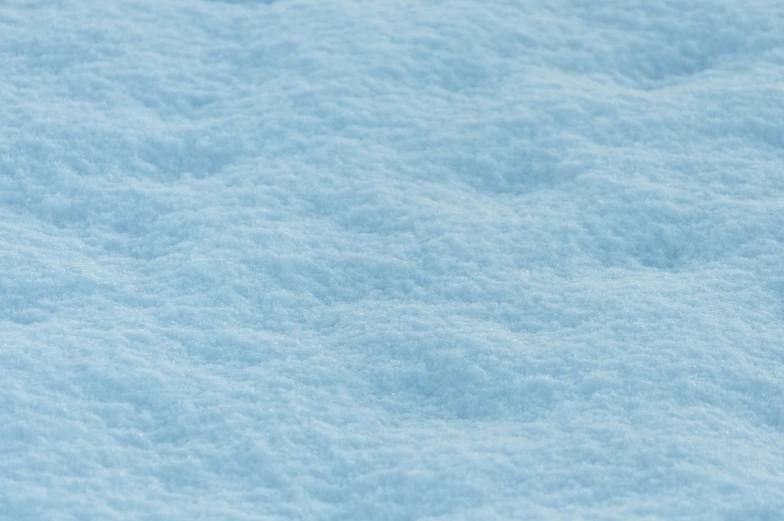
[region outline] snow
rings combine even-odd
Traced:
[[[654,520],[780,521],[784,515],[784,14],[780,1],[513,1],[113,0],[109,2],[9,0],[0,11],[0,520],[296,520]]]

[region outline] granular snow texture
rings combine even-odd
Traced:
[[[1,521],[84,520],[591,520],[784,521],[784,5],[779,0],[413,1],[4,0],[0,5],[0,512]]]

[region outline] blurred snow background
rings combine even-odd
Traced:
[[[779,521],[784,515],[784,8],[779,0],[602,1],[406,1],[6,0],[0,4],[0,520],[506,520],[669,520]]]

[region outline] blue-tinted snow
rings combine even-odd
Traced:
[[[605,1],[153,1],[10,0],[0,3],[0,515],[1,520],[321,520],[783,520],[784,507],[784,11],[779,0]]]

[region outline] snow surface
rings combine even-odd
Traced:
[[[780,0],[412,1],[3,0],[0,14],[0,520],[676,520],[775,521],[784,519],[784,5]]]

